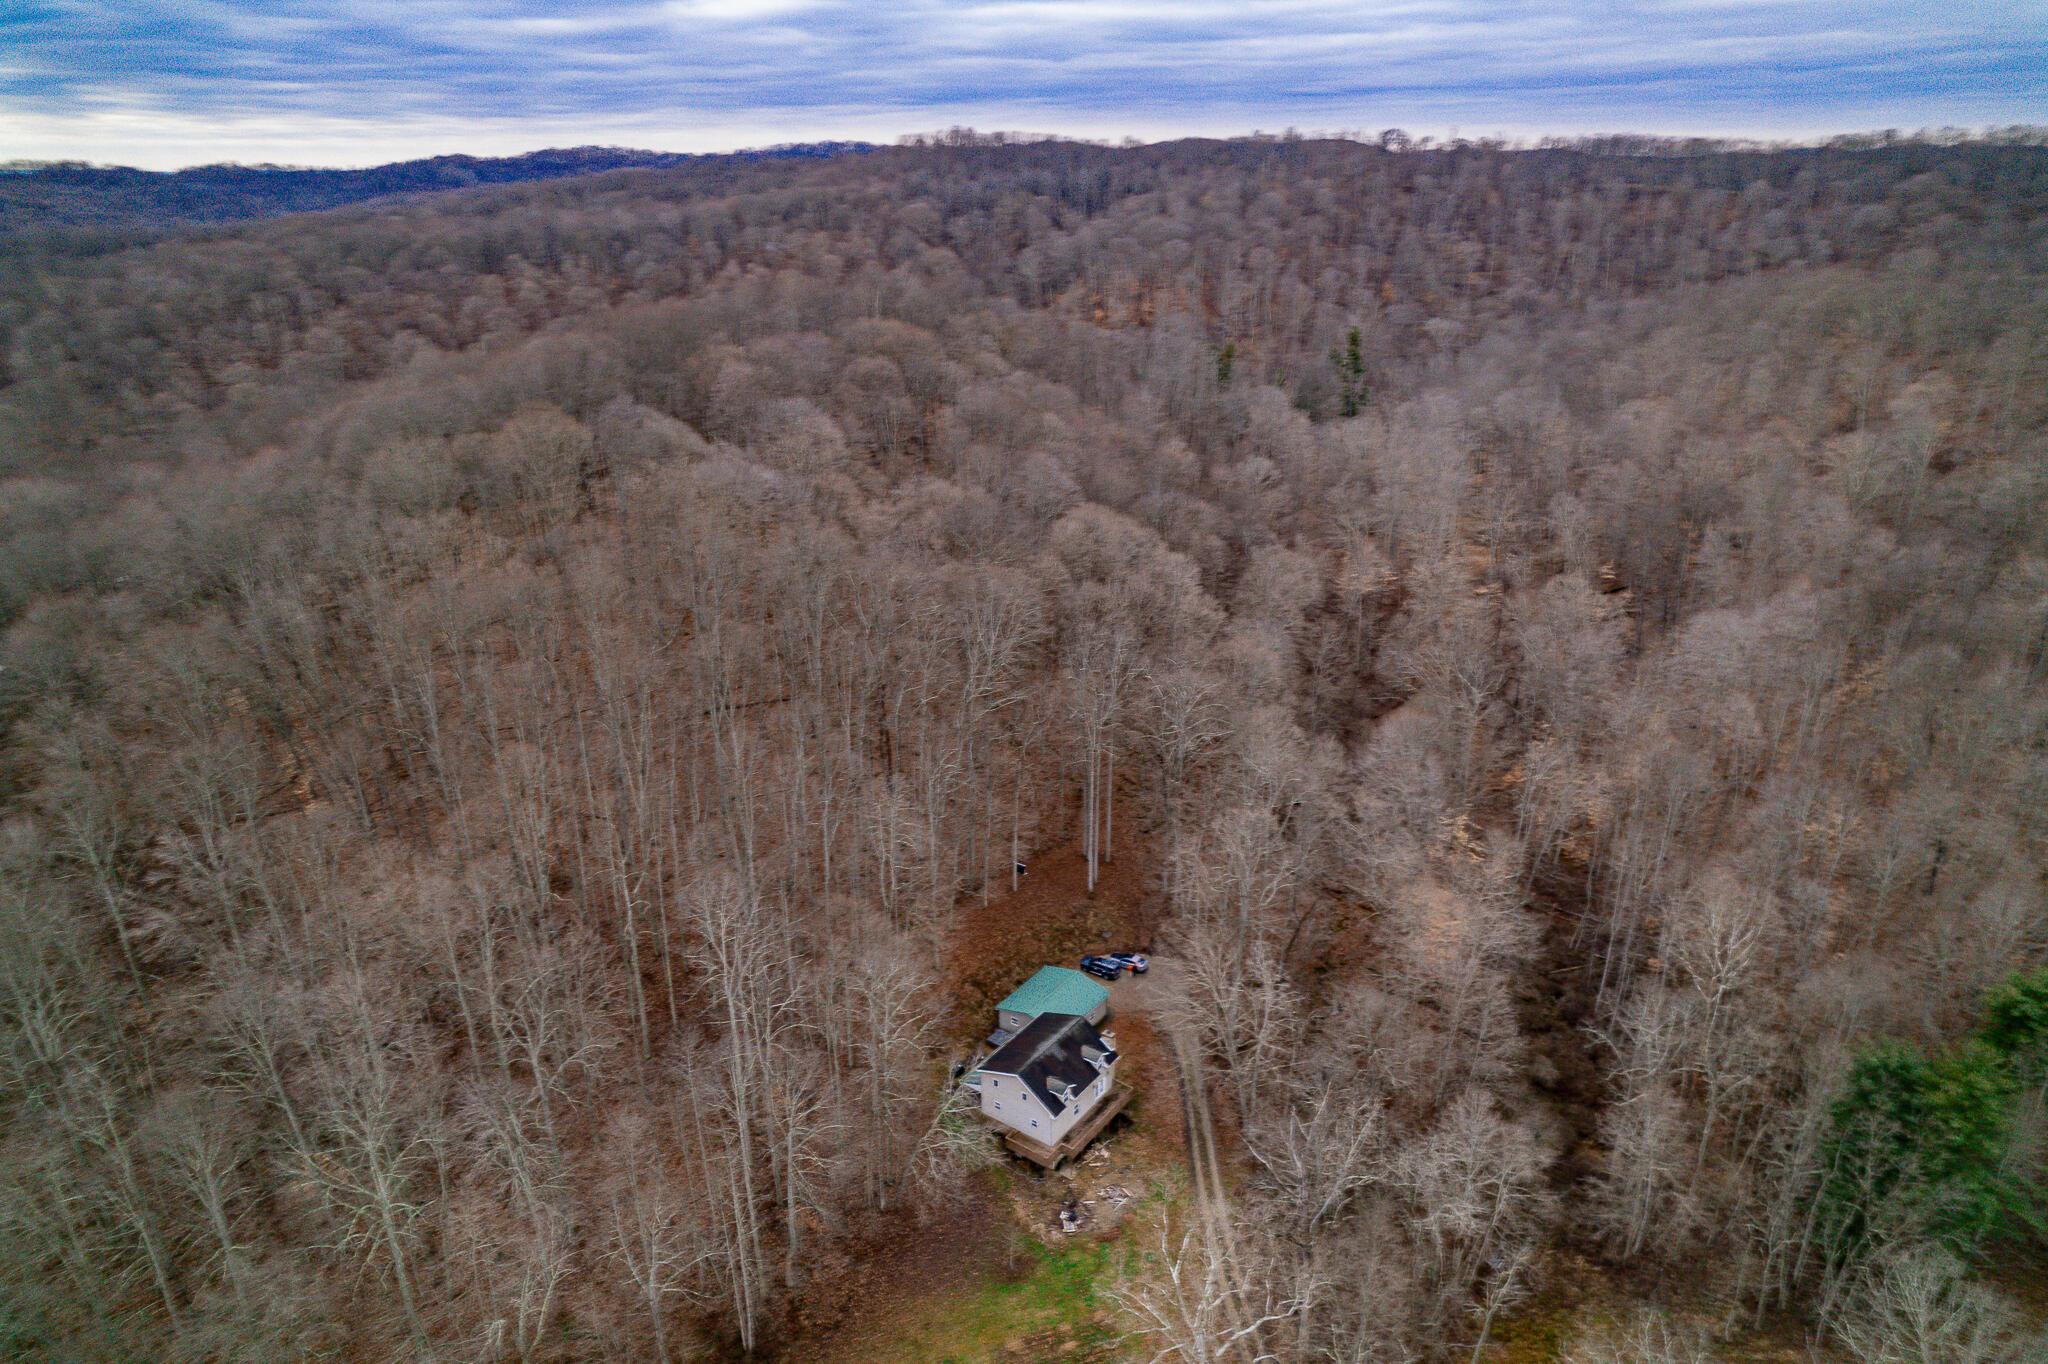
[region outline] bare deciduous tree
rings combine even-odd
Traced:
[[[1153,1364],[1261,1364],[1286,1358],[1273,1336],[1299,1309],[1300,1303],[1276,1292],[1259,1264],[1249,1263],[1243,1250],[1227,1248],[1198,1221],[1183,1229],[1176,1242],[1164,1220],[1159,1224],[1157,1249],[1149,1254],[1137,1275],[1112,1289],[1113,1296],[1133,1323],[1133,1334],[1143,1339]]]

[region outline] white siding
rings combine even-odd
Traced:
[[[1036,1096],[1016,1077],[984,1072],[981,1094],[981,1112],[996,1121],[1042,1140],[1051,1127],[1051,1119]]]

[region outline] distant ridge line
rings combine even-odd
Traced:
[[[218,224],[336,208],[393,195],[545,181],[622,169],[649,169],[721,161],[749,162],[830,157],[872,150],[874,145],[850,140],[785,144],[725,153],[687,153],[595,146],[545,149],[506,158],[452,154],[360,168],[331,168],[220,163],[163,171],[71,161],[40,162],[17,160],[0,164],[0,236],[71,227],[165,227],[179,223]]]

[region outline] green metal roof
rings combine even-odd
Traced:
[[[1047,965],[1042,967],[998,1005],[999,1010],[1023,1013],[1034,1017],[1044,1013],[1072,1014],[1085,1017],[1107,1002],[1109,993],[1106,987],[1077,970]]]

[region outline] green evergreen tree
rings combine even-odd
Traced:
[[[2048,1082],[2048,967],[2030,973],[2017,975],[1993,992],[1986,1003],[1985,1020],[1978,1033],[1984,1041],[2007,1058],[2016,1076],[2025,1085],[2039,1085]]]
[[[1975,1253],[1988,1243],[2044,1230],[2042,1190],[2035,1181],[2012,1169],[2010,1156],[2018,1096],[2048,1073],[2048,971],[2014,977],[1987,1000],[1985,1022],[1976,1035],[1945,1055],[1931,1057],[1904,1042],[1882,1042],[1859,1054],[1831,1111],[1832,1130],[1826,1150],[1827,1176],[1822,1192],[1824,1221],[1839,1253],[1851,1253],[1869,1238],[1873,1227],[1901,1219],[1961,1254]]]
[[[1357,416],[1367,401],[1367,392],[1363,377],[1364,367],[1361,330],[1353,327],[1348,330],[1345,350],[1341,353],[1333,350],[1330,359],[1339,376],[1339,408],[1341,416],[1348,418]]]

